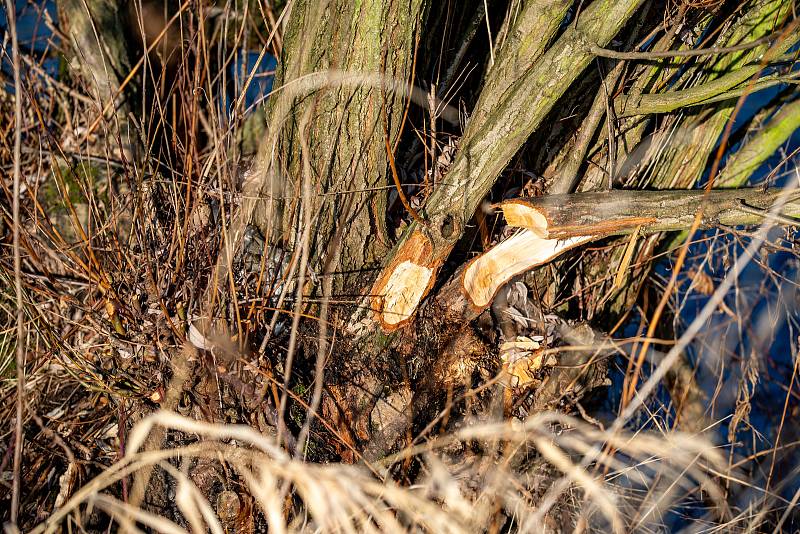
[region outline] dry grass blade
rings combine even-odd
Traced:
[[[24,306],[22,288],[21,253],[21,228],[20,207],[21,185],[22,106],[23,96],[21,80],[20,52],[16,25],[15,4],[10,0],[6,0],[6,11],[8,18],[8,26],[11,37],[14,84],[14,127],[12,213],[13,235],[13,264],[16,307],[15,357],[16,367],[16,411],[13,450],[13,476],[10,521],[16,528],[18,520],[22,479],[22,456],[24,423],[26,347],[27,343],[24,316]]]

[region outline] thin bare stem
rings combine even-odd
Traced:
[[[388,129],[384,121],[385,136],[384,134],[385,145],[394,183],[400,199],[403,205],[415,221],[424,226],[427,224],[425,222],[421,217],[417,211],[413,208],[405,195],[402,188],[402,184],[399,177],[394,158],[393,152],[388,135]]]
[[[595,45],[590,47],[590,51],[597,56],[611,59],[634,60],[647,60],[651,59],[685,57],[692,57],[714,55],[730,53],[752,49],[764,44],[770,43],[780,36],[782,32],[775,32],[775,33],[765,36],[756,40],[727,47],[713,47],[697,49],[683,50],[673,50],[646,52],[623,52],[603,48]]]
[[[20,226],[21,137],[22,131],[22,95],[19,47],[16,25],[16,14],[14,2],[6,0],[6,6],[8,17],[8,27],[12,42],[12,56],[14,79],[15,99],[14,156],[12,216],[13,222],[13,255],[16,310],[16,414],[14,443],[12,501],[10,518],[12,524],[17,525],[20,501],[22,448],[23,444],[23,431],[25,372],[25,357],[26,345],[21,274]]]

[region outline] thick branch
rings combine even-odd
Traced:
[[[618,116],[623,117],[656,113],[667,113],[683,107],[713,102],[716,97],[727,94],[763,70],[766,60],[773,59],[785,53],[800,40],[800,34],[788,33],[786,37],[767,52],[768,56],[761,60],[742,67],[707,83],[681,90],[660,94],[647,94],[618,99]],[[736,96],[732,93],[729,97]]]
[[[503,99],[505,94],[517,80],[523,77],[526,70],[540,58],[557,31],[572,2],[568,0],[556,0],[547,2],[526,2],[522,11],[516,19],[512,29],[498,53],[495,63],[487,77],[478,102],[470,120],[471,128],[485,121]]]
[[[483,120],[471,121],[446,180],[435,190],[426,207],[426,225],[415,223],[405,232],[404,237],[395,247],[391,258],[419,255],[410,249],[408,236],[421,235],[431,252],[420,257],[417,265],[431,270],[434,278],[437,271],[463,233],[476,208],[510,160],[543,120],[559,99],[594,57],[585,46],[584,35],[591,35],[602,46],[612,39],[640,4],[640,0],[613,1],[609,0],[597,0],[581,13],[576,26],[570,26],[556,43],[513,83]],[[379,322],[387,324],[382,312],[387,290],[385,281],[399,279],[388,272],[373,287],[371,294],[376,295],[372,308],[379,310]],[[421,293],[406,309],[409,318],[426,293]],[[416,293],[416,288],[396,286],[392,290],[407,294]],[[396,269],[401,264],[390,258],[387,270]]]
[[[509,225],[528,229],[543,237],[550,239],[566,239],[572,237],[590,235],[616,235],[632,233],[636,229],[645,234],[663,231],[681,230],[691,226],[697,212],[703,207],[703,226],[718,224],[730,226],[756,224],[763,220],[768,209],[780,194],[780,189],[769,189],[752,188],[746,189],[713,190],[707,193],[701,190],[666,190],[654,191],[618,190],[568,195],[552,195],[526,200],[514,200],[503,203],[502,209]],[[800,216],[800,199],[785,204],[784,213],[789,216]],[[764,216],[752,213],[752,209],[764,211]],[[751,209],[742,208],[743,204]]]
[[[734,187],[744,184],[753,172],[783,144],[800,126],[800,98],[784,106],[739,150],[732,156],[714,183],[715,187]]]
[[[597,193],[584,193],[569,195],[553,195],[527,200],[512,200],[501,205],[508,225],[525,229],[469,263],[460,276],[461,290],[473,312],[477,313],[490,305],[497,291],[512,278],[535,267],[551,261],[567,250],[601,237],[631,233],[635,230],[645,234],[690,228],[698,211],[702,209],[704,227],[720,224],[731,226],[755,224],[769,218],[779,224],[796,224],[790,217],[800,216],[800,199],[795,198],[785,204],[782,217],[773,217],[768,214],[769,208],[781,193],[781,189],[735,189],[729,190],[698,191],[627,191],[619,190]],[[461,303],[453,303],[454,308],[467,310]]]

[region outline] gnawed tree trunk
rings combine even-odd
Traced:
[[[598,45],[604,46],[613,38],[639,5],[639,1],[606,2],[598,0],[586,8],[575,25],[567,29],[552,46],[527,69],[496,69],[490,72],[485,86],[509,87],[498,100],[495,94],[483,93],[476,106],[475,119],[469,123],[445,182],[428,200],[423,214],[424,222],[414,222],[394,248],[381,276],[369,293],[375,296],[370,307],[377,310],[377,321],[392,330],[410,320],[455,244],[463,234],[476,209],[509,161],[541,123],[559,99],[592,60],[588,36]],[[417,276],[405,277],[407,272],[431,271],[428,287],[421,293],[415,289],[420,284]],[[492,81],[493,74],[514,80]],[[548,14],[560,21],[558,9]],[[385,310],[386,302],[400,304]],[[538,56],[530,48],[527,55],[534,57]],[[389,287],[393,296],[386,297]],[[500,56],[512,56],[501,51]]]
[[[769,214],[770,207],[779,201],[782,190],[732,189],[707,192],[694,190],[643,191],[621,190],[570,195],[552,195],[525,200],[512,200],[503,203],[502,208],[508,226],[525,229],[469,263],[463,274],[462,290],[474,308],[480,311],[490,304],[498,290],[515,276],[551,261],[568,250],[601,237],[631,233],[645,235],[691,228],[698,213],[702,215],[700,227],[749,225],[771,220],[791,225],[800,221],[789,218],[800,214],[800,205],[796,201],[785,203],[782,210],[785,215],[777,216]]]
[[[267,198],[253,216],[274,244],[282,243],[309,256],[310,269],[338,289],[364,294],[344,333],[349,338],[349,364],[361,371],[343,378],[347,391],[332,383],[325,404],[328,418],[350,427],[349,446],[356,449],[359,440],[373,439],[368,456],[378,458],[410,429],[414,400],[399,411],[401,419],[387,426],[378,437],[370,433],[369,414],[388,383],[401,384],[401,370],[386,359],[389,346],[406,357],[426,349],[429,369],[449,369],[442,359],[447,347],[466,346],[459,354],[480,354],[482,341],[471,339],[468,322],[488,306],[502,284],[538,264],[549,262],[565,251],[601,236],[644,230],[650,232],[687,227],[703,200],[702,192],[691,198],[678,222],[663,223],[663,204],[644,206],[645,214],[615,212],[615,221],[575,219],[577,226],[599,226],[589,234],[563,232],[541,237],[530,228],[456,271],[450,281],[439,280],[440,271],[474,214],[511,159],[553,111],[557,103],[596,56],[592,51],[608,45],[639,7],[640,1],[608,2],[600,0],[583,7],[574,23],[561,26],[568,2],[527,2],[516,18],[511,17],[494,66],[488,69],[481,93],[449,170],[392,248],[387,229],[384,195],[373,190],[387,185],[387,152],[393,151],[405,101],[388,90],[381,72],[406,81],[413,67],[413,31],[378,32],[391,12],[418,28],[424,11],[421,5],[409,11],[388,0],[355,7],[332,1],[316,7],[304,2],[294,7],[279,81],[286,85],[270,102],[270,132],[248,183]],[[645,67],[628,93],[612,97],[613,88],[604,88],[608,108],[619,108],[621,117],[657,112],[663,100],[674,108],[701,104],[740,89],[758,69],[742,63],[764,51],[764,46],[720,61],[717,75],[684,81],[686,86],[659,97],[661,75],[668,79],[675,71],[661,66]],[[638,292],[660,237],[656,234],[634,248],[637,283],[602,288],[582,313],[604,324],[626,310]],[[724,46],[760,37],[781,24],[787,13],[781,2],[756,2],[731,32],[726,32],[717,45]],[[605,162],[625,159],[642,140],[647,120],[625,117],[624,141],[611,147],[614,158],[603,157],[603,130],[592,154],[600,170],[587,172],[580,189],[609,182],[596,179],[615,167]],[[754,201],[761,192],[741,193],[753,196],[755,211],[742,210],[737,196],[720,193],[709,221],[757,222],[767,204]],[[657,182],[627,181],[628,186],[692,187],[708,158],[707,148],[691,170],[679,165],[680,151],[671,153],[667,166],[679,170]],[[586,283],[611,278],[621,261],[624,247],[596,254],[585,264]],[[551,291],[571,283],[557,268],[543,275]],[[425,379],[415,401],[427,404],[438,383]],[[528,253],[545,239],[553,248],[532,263]],[[606,208],[605,197],[593,197],[581,206],[590,219],[594,202]],[[580,143],[589,143],[600,121],[595,116]],[[309,35],[327,41],[324,48],[302,45]],[[671,33],[657,44],[672,50],[677,36]],[[770,53],[786,51],[793,41],[785,38]],[[244,213],[248,222],[256,203],[246,199]],[[467,286],[482,278],[480,298]],[[724,121],[700,136],[717,137]],[[582,197],[563,197],[550,200],[580,203]],[[539,240],[515,246],[525,236]],[[512,263],[502,252],[514,248]],[[438,286],[437,292],[422,306],[428,293]],[[607,122],[619,127],[615,114]],[[595,115],[604,100],[598,96]],[[393,53],[399,60],[387,66]],[[367,35],[381,38],[364,42]]]
[[[390,152],[394,152],[408,109],[420,33],[428,13],[425,0],[303,1],[293,4],[278,72],[267,110],[268,132],[245,183],[244,203],[233,225],[231,244],[236,244],[251,221],[261,228],[269,246],[292,251],[289,276],[302,281],[291,290],[299,295],[322,294],[324,304],[313,307],[325,322],[328,312],[327,298],[334,294],[349,300],[364,290],[364,279],[371,280],[392,244],[386,223],[388,190],[395,187],[393,179],[388,179]],[[362,439],[369,439],[368,415],[388,381],[398,381],[396,362],[361,359],[337,346],[337,353],[327,367],[321,417],[334,424],[339,433],[342,459],[356,460]]]
[[[592,60],[585,37],[589,35],[605,46],[633,13],[640,2],[633,0],[624,2],[595,2],[584,11],[576,26],[568,28],[548,50],[549,42],[563,19],[564,6],[557,3],[547,10],[535,2],[528,5],[510,31],[526,37],[526,46],[518,51],[519,38],[509,38],[497,56],[504,61],[490,70],[484,83],[498,90],[482,92],[449,172],[427,201],[421,217],[416,217],[386,258],[380,275],[350,321],[346,336],[351,338],[351,370],[343,381],[352,384],[344,393],[332,387],[328,411],[344,418],[362,439],[367,437],[371,412],[380,393],[403,372],[396,363],[386,362],[386,349],[394,342],[401,353],[427,359],[422,373],[433,373],[432,368],[440,368],[450,346],[465,346],[464,353],[476,354],[482,350],[470,334],[469,325],[443,321],[450,314],[435,317],[425,326],[390,335],[413,318],[421,302],[436,282],[439,270],[464,232],[477,207],[514,154],[541,123],[562,95]],[[399,420],[371,437],[370,459],[380,458],[403,435],[409,432],[415,405],[427,410],[436,410],[431,396],[443,390],[434,382],[425,379],[418,387],[411,402],[399,412]],[[351,372],[369,366],[367,373]],[[536,30],[535,40],[526,34]]]

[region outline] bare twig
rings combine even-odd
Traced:
[[[737,205],[740,210],[744,212],[760,216],[767,220],[771,220],[778,223],[789,225],[800,225],[800,219],[795,219],[781,215],[780,213],[773,213],[769,210],[767,210],[750,206],[742,199],[737,199]]]
[[[681,356],[691,342],[718,307],[744,269],[754,256],[766,239],[770,225],[765,221],[753,238],[747,248],[736,260],[733,267],[714,293],[677,342],[670,350],[639,390],[634,392],[631,401],[614,423],[613,430],[620,431],[653,392],[664,377]],[[769,211],[770,215],[777,214],[783,207],[788,198],[796,188],[792,185],[784,191]]]
[[[6,6],[8,17],[8,27],[12,42],[12,56],[15,94],[14,157],[12,215],[13,223],[13,255],[16,310],[16,369],[17,383],[16,412],[14,448],[12,499],[10,520],[12,524],[17,525],[20,501],[22,449],[23,443],[23,431],[25,372],[25,326],[24,322],[21,271],[20,226],[21,137],[22,133],[22,94],[19,46],[16,28],[16,14],[14,1],[6,0]]]
[[[761,61],[741,67],[706,83],[679,90],[662,93],[635,95],[620,97],[618,117],[624,117],[655,113],[666,113],[683,107],[713,102],[718,97],[731,98],[740,94],[738,90],[744,89],[744,93],[753,92],[755,84],[766,81],[758,79],[763,72],[766,65],[788,51],[800,38],[791,32],[797,28],[797,23],[788,26],[783,31],[783,38],[767,51]]]
[[[389,139],[389,135],[386,115],[384,106],[383,110],[384,118],[384,132],[385,146],[393,180],[400,199],[403,205],[415,221],[424,226],[427,224],[425,222],[421,217],[417,211],[413,208],[405,195],[403,191],[402,186],[395,163],[393,152]]]
[[[663,58],[690,57],[724,54],[748,50],[773,41],[781,35],[781,32],[780,31],[755,40],[737,45],[726,47],[713,47],[697,49],[683,50],[675,50],[644,52],[624,52],[607,49],[594,45],[590,47],[590,51],[597,56],[611,59],[634,60],[643,60]]]

